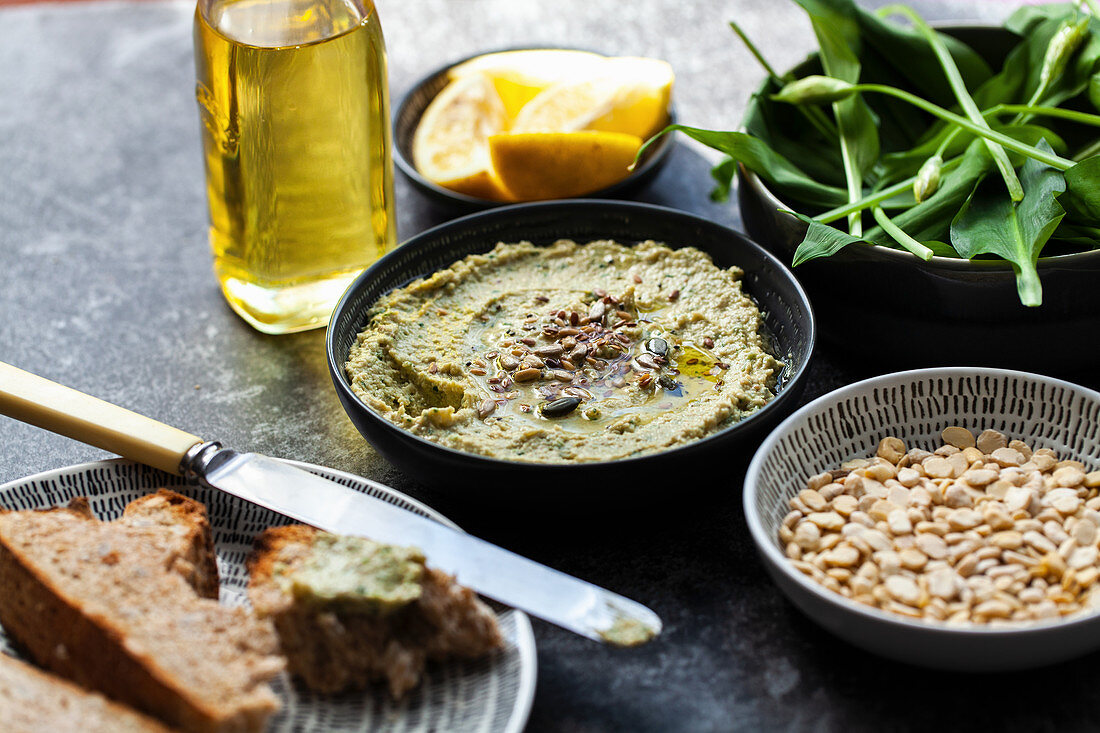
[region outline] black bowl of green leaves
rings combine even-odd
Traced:
[[[750,101],[739,132],[676,128],[727,155],[713,172],[727,194],[735,176],[744,225],[751,236],[790,265],[811,296],[825,340],[878,366],[986,365],[1065,373],[1100,364],[1100,353],[1084,340],[1100,325],[1100,35],[1100,4],[1022,6],[1000,27],[931,27],[911,10],[898,5],[873,13],[845,0],[815,2],[809,15],[821,49],[784,76],[771,72]]]

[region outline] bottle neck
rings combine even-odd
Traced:
[[[240,43],[260,47],[282,47],[311,44],[346,33],[364,23],[374,11],[372,0],[198,0],[197,8],[205,23],[224,37]]]

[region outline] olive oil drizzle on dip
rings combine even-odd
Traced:
[[[601,432],[614,420],[633,415],[642,424],[714,388],[728,366],[701,347],[670,344],[660,323],[664,308],[641,314],[633,303],[597,287],[589,291],[573,291],[571,301],[559,308],[551,304],[551,297],[537,292],[525,293],[530,308],[518,324],[498,302],[491,303],[468,335],[466,344],[477,356],[465,365],[485,395],[478,408],[480,418],[510,413],[535,423],[552,419],[566,432]],[[632,382],[641,398],[624,405],[613,403]]]
[[[505,459],[538,462],[604,461],[655,452],[703,437],[758,410],[771,399],[781,365],[767,350],[756,305],[741,291],[741,269],[716,267],[707,255],[691,247],[672,249],[650,240],[629,246],[605,240],[581,244],[563,239],[549,246],[502,243],[486,254],[470,256],[380,298],[350,350],[346,368],[354,392],[369,408],[414,434],[458,450]]]

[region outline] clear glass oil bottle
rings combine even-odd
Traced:
[[[288,333],[326,325],[333,307],[351,280],[395,243],[391,142],[385,49],[377,14],[371,0],[199,0],[195,17],[196,92],[202,125],[211,242],[215,271],[227,301],[249,323],[265,333]]]

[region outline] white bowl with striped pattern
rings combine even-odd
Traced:
[[[747,470],[743,495],[744,511],[753,539],[771,577],[801,611],[833,634],[868,651],[905,662],[944,669],[982,671],[1022,669],[1062,661],[1100,648],[1100,613],[1079,614],[1052,621],[1014,624],[1010,626],[950,625],[915,620],[860,604],[828,589],[795,569],[786,557],[777,535],[790,499],[805,487],[808,477],[837,467],[847,459],[872,457],[881,438],[894,435],[912,447],[931,449],[943,443],[939,435],[946,426],[961,425],[976,433],[992,428],[1037,448],[1050,447],[1062,458],[1081,460],[1090,471],[1100,467],[1100,393],[1071,383],[1035,374],[988,368],[933,368],[893,373],[852,384],[815,399],[789,416],[761,444]]]

